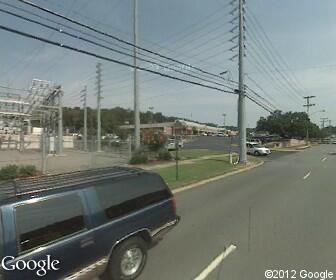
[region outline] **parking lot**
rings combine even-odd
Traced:
[[[238,138],[236,137],[228,138],[230,137],[207,136],[201,136],[196,138],[192,141],[184,145],[184,149],[207,149],[217,151],[222,151],[229,154],[230,150],[233,152],[238,152],[239,148],[238,142]],[[296,152],[275,151],[271,151],[273,152],[269,155],[265,157],[265,155],[263,158],[265,161],[274,160],[286,155],[291,154]]]

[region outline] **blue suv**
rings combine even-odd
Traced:
[[[103,279],[122,280],[136,279],[145,266],[148,248],[157,241],[170,229],[178,223],[179,218],[176,214],[176,204],[172,193],[159,175],[144,170],[122,167],[113,167],[74,172],[69,173],[11,180],[0,183],[0,250],[1,262],[0,279],[8,280],[47,279],[93,279],[98,276]]]

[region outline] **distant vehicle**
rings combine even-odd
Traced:
[[[247,149],[247,153],[250,154],[257,156],[262,155],[269,155],[271,153],[270,149],[267,148],[260,144],[256,142],[248,142],[246,143]]]
[[[204,136],[208,136],[209,135],[205,132],[204,132],[200,135]]]
[[[216,136],[221,137],[225,137],[225,134],[221,132],[220,132],[216,134],[218,135]]]
[[[102,275],[104,279],[123,280],[131,280],[139,276],[145,265],[147,257],[147,250],[179,222],[179,218],[176,214],[176,202],[170,190],[158,174],[134,168],[112,167],[22,179],[0,183],[0,236],[1,240],[0,255],[2,262],[0,273],[0,279],[9,280],[48,279],[94,279]],[[32,269],[21,269],[25,264]],[[51,261],[56,269],[51,269]]]
[[[176,148],[175,139],[168,139],[168,140],[165,146],[168,151],[175,150]]]
[[[179,148],[183,148],[184,146],[184,140],[180,137],[179,136],[176,140],[178,141],[178,146]],[[172,148],[172,143],[174,143],[174,148],[171,150],[175,150],[175,138],[169,138],[167,143],[170,148]]]
[[[332,142],[332,144],[336,144],[336,139],[333,139]]]

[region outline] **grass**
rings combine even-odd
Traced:
[[[182,186],[202,180],[220,175],[241,167],[240,165],[234,166],[230,165],[228,161],[228,157],[219,157],[217,158],[207,159],[196,162],[189,164],[179,165],[179,181],[176,180],[176,170],[175,166],[167,167],[153,170],[162,176],[165,181],[171,189],[177,188]]]
[[[179,150],[179,158],[182,159],[193,159],[202,157],[207,156],[220,155],[225,153],[221,151],[214,151],[207,149],[181,149],[183,150]],[[175,151],[172,151],[172,156],[175,157]]]

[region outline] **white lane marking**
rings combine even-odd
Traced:
[[[226,257],[234,251],[235,251],[237,247],[236,246],[231,244],[227,249],[226,249],[211,262],[196,278],[193,279],[195,280],[204,280]]]
[[[324,157],[321,161],[323,162],[327,160],[327,157]]]
[[[311,171],[309,171],[303,178],[304,180],[308,178],[311,174]]]

